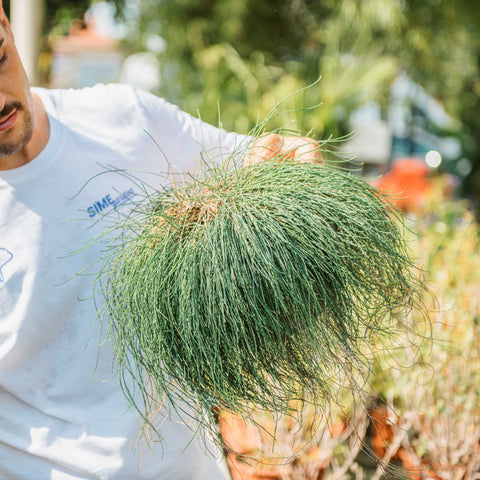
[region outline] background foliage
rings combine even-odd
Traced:
[[[63,34],[67,33],[72,21],[79,18],[81,19],[92,3],[92,0],[45,0],[46,8],[45,7],[44,29],[46,33]],[[10,1],[4,0],[3,4],[7,17],[10,18]]]
[[[194,112],[198,109],[206,121],[215,123],[217,119],[217,102],[220,102],[225,127],[246,132],[280,100],[293,92],[313,83],[321,76],[320,82],[304,92],[289,99],[283,108],[300,109],[322,102],[322,108],[298,112],[280,120],[271,126],[285,125],[291,119],[297,122],[296,127],[303,130],[313,129],[317,135],[331,134],[337,136],[346,131],[345,122],[351,109],[383,94],[398,69],[397,62],[380,42],[372,44],[373,37],[386,38],[391,32],[398,31],[401,14],[400,0],[355,2],[350,0],[315,2],[302,1],[284,2],[240,0],[234,3],[222,0],[205,3],[193,1],[176,2],[169,0],[158,2],[144,0],[139,2],[136,14],[129,17],[136,32],[133,48],[146,48],[149,36],[158,34],[166,39],[166,50],[160,54],[162,69],[162,84],[160,93],[186,110]],[[121,7],[124,1],[118,0],[117,4]]]

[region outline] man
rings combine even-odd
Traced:
[[[101,244],[85,248],[90,240],[105,229],[104,216],[121,208],[142,194],[147,183],[160,182],[163,173],[177,174],[193,171],[201,156],[201,144],[214,156],[227,154],[237,147],[243,137],[206,125],[156,97],[125,86],[99,86],[82,90],[50,91],[30,88],[15,46],[13,33],[0,3],[0,420],[0,479],[127,479],[212,480],[224,478],[216,460],[194,440],[192,431],[175,418],[164,418],[158,427],[162,442],[136,442],[142,421],[129,409],[116,377],[113,354],[100,324],[91,294],[95,264],[102,256]],[[271,134],[261,138],[245,162],[251,163],[280,151],[305,159],[315,158],[314,147],[306,142]],[[136,171],[135,180],[117,172]]]

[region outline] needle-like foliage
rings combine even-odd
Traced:
[[[190,414],[214,428],[214,416],[209,414],[219,408],[246,416],[252,404],[269,411],[288,412],[294,398],[321,404],[331,399],[339,383],[354,382],[366,368],[364,350],[371,336],[387,336],[397,325],[397,312],[414,307],[421,287],[407,255],[397,215],[375,188],[348,172],[324,164],[269,161],[227,171],[221,168],[209,172],[209,178],[149,196],[144,204],[120,226],[120,233],[103,261],[99,283],[105,298],[105,310],[124,388],[131,401],[148,417],[160,398],[168,397],[177,409],[186,402]],[[131,378],[143,397],[142,403],[133,393]]]

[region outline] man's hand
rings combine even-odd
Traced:
[[[273,133],[268,133],[259,137],[252,146],[244,162],[245,166],[251,165],[257,163],[267,160],[276,159],[280,161],[285,160],[291,160],[296,162],[315,163],[324,161],[318,142],[312,138],[308,137],[283,136]]]

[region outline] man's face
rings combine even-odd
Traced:
[[[32,138],[34,121],[33,114],[33,103],[28,80],[16,49],[10,27],[2,23],[0,27],[0,158],[10,156],[23,149]]]

